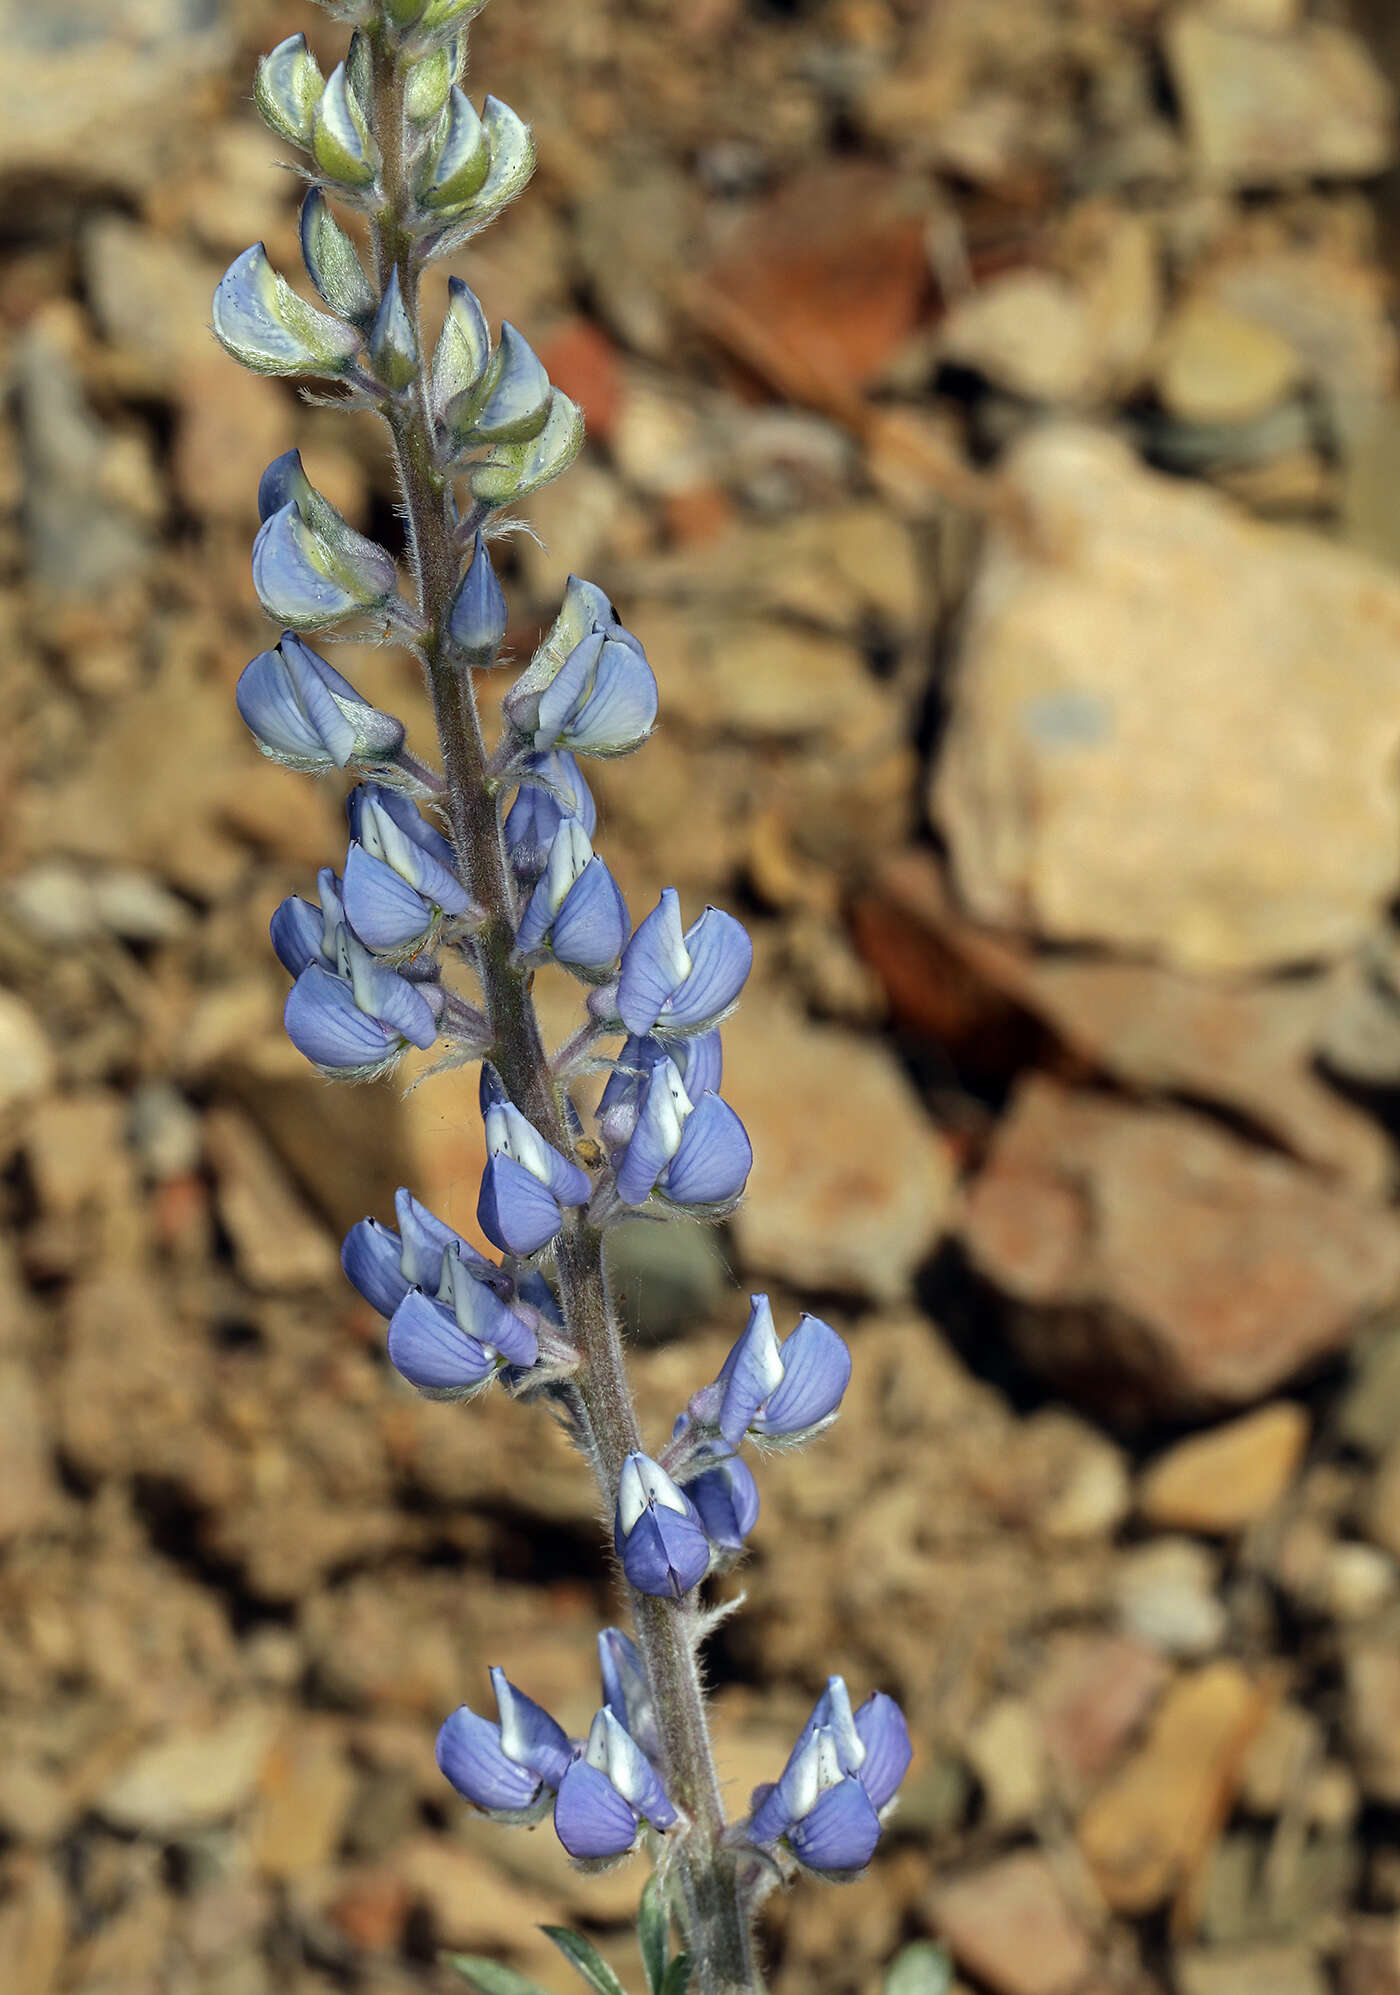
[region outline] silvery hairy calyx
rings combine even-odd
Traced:
[[[543,1403],[567,1428],[596,1478],[609,1516],[630,1625],[599,1634],[601,1702],[584,1738],[573,1738],[500,1667],[444,1720],[436,1749],[443,1776],[466,1802],[508,1824],[551,1823],[577,1864],[603,1866],[644,1847],[655,1866],[640,1903],[639,1940],[652,1995],[734,1995],[763,1987],[752,1935],[757,1905],[800,1870],[847,1877],[867,1864],[911,1755],[901,1711],[878,1691],[856,1706],[839,1676],[828,1679],[786,1762],[737,1819],[727,1819],[709,1737],[701,1668],[705,1580],[741,1557],[760,1505],[747,1451],[808,1441],[837,1416],[851,1367],[843,1339],[811,1315],[781,1334],[761,1294],[717,1378],[701,1382],[664,1437],[640,1432],[605,1267],[608,1229],[634,1214],[720,1221],[743,1195],[752,1155],[741,1120],[723,1096],[720,1024],[739,999],[753,956],[745,928],[721,909],[685,910],[669,887],[635,925],[594,837],[587,759],[637,750],[655,725],[659,695],[650,660],[598,585],[573,577],[553,625],[503,698],[500,740],[485,743],[474,676],[502,665],[509,611],[491,556],[517,505],[568,468],[583,441],[581,416],[513,325],[498,327],[459,276],[437,277],[524,188],[534,164],[528,125],[494,97],[476,106],[463,89],[468,24],[484,0],[364,0],[329,7],[353,29],[345,59],[327,75],[298,33],[261,61],[255,100],[308,181],[299,228],[312,305],[252,246],[231,265],[213,297],[214,331],[233,357],[256,371],[330,383],[338,407],[377,414],[387,426],[408,536],[404,560],[352,529],[293,450],[269,464],[259,487],[253,585],[280,635],[241,675],[237,707],[264,753],[298,771],[352,773],[345,859],[272,915],[272,946],[291,979],[284,1022],[294,1045],[328,1078],[387,1076],[410,1048],[437,1049],[441,1066],[478,1062],[487,1159],[476,1212],[490,1259],[402,1189],[394,1215],[360,1221],[343,1244],[346,1276],[387,1322],[387,1356],[411,1386],[434,1398],[469,1399],[492,1387]],[[430,686],[439,738],[430,758],[411,751],[403,727],[314,648],[334,634],[395,643],[418,658]],[[531,998],[534,971],[549,963],[581,983],[579,1028],[559,1051],[545,1048]],[[550,1936],[594,1989],[621,1987],[587,1940],[554,1928]],[[466,1980],[494,1995],[533,1987],[499,1962],[458,1959]]]

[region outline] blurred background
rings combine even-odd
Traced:
[[[870,1995],[900,1939],[941,1934],[976,1995],[1396,1995],[1400,1988],[1400,930],[1400,411],[1393,287],[1400,34],[1388,0],[495,0],[474,31],[473,78],[534,122],[541,167],[528,195],[458,268],[587,410],[590,446],[507,555],[517,656],[524,657],[572,568],[603,584],[646,643],[662,687],[663,726],[636,759],[599,768],[600,842],[639,916],[666,881],[752,921],[758,963],[727,1040],[727,1085],[758,1150],[750,1200],[722,1234],[643,1228],[617,1254],[649,1433],[709,1379],[759,1287],[848,1331],[857,1363],[844,1420],[815,1450],[768,1463],[744,1606],[713,1646],[716,1723],[735,1810],[777,1769],[827,1672],[901,1696],[919,1745],[900,1814],[865,1879],[781,1900],[767,1930],[777,1995]],[[448,1989],[439,1947],[494,1953],[562,1991],[569,1973],[534,1928],[575,1921],[640,1985],[628,1935],[641,1868],[579,1878],[551,1839],[470,1820],[432,1766],[435,1726],[497,1663],[578,1732],[596,1704],[593,1638],[615,1601],[587,1485],[543,1418],[498,1396],[468,1411],[419,1402],[386,1368],[381,1326],[340,1280],[338,1237],[403,1182],[472,1237],[480,1142],[471,1079],[335,1090],[286,1045],[266,918],[343,851],[342,793],[261,762],[233,712],[233,681],[267,636],[247,575],[257,474],[288,443],[357,526],[398,536],[380,436],[238,371],[206,331],[215,278],[256,237],[292,272],[298,187],[250,107],[256,53],[303,28],[330,67],[342,33],[300,0],[3,0],[0,537],[0,966],[0,1984],[8,1995],[405,1995]],[[426,737],[426,703],[403,658],[349,648],[337,666]],[[562,1038],[577,996],[541,980],[545,1018]]]

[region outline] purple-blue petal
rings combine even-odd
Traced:
[[[511,1157],[501,1154],[489,1158],[483,1177],[477,1210],[478,1221],[489,1239],[504,1252],[530,1254],[541,1248],[558,1233],[563,1218],[558,1201],[546,1185]]]
[[[452,1293],[457,1321],[463,1331],[497,1352],[514,1367],[528,1368],[538,1359],[538,1339],[532,1327],[484,1281],[469,1273],[465,1282],[459,1278]]]
[[[402,1242],[399,1236],[371,1217],[356,1223],[346,1235],[341,1252],[342,1269],[353,1286],[382,1316],[391,1317],[412,1286],[401,1268]]]
[[[311,628],[338,620],[362,607],[362,598],[316,565],[310,557],[310,548],[316,544],[295,502],[289,502],[266,520],[253,541],[252,570],[255,589],[267,613],[296,628]]]
[[[847,1872],[862,1869],[872,1856],[880,1835],[879,1818],[868,1794],[857,1777],[849,1775],[822,1793],[809,1815],[788,1827],[786,1839],[794,1854],[807,1868],[818,1871]]]
[[[780,1347],[784,1373],[753,1425],[755,1432],[777,1437],[799,1433],[821,1423],[838,1408],[850,1379],[852,1364],[849,1348],[834,1329],[820,1319],[804,1313],[795,1329]]]
[[[684,938],[693,969],[671,999],[660,1021],[663,1030],[695,1030],[707,1025],[727,1011],[739,995],[752,967],[753,945],[745,926],[727,912],[711,906],[706,908]]]
[[[703,1579],[710,1564],[710,1545],[693,1507],[685,1514],[656,1503],[649,1504],[625,1538],[617,1529],[614,1541],[627,1578],[638,1591],[659,1597],[678,1599]]]
[[[740,1550],[755,1526],[759,1512],[759,1493],[755,1479],[745,1463],[731,1457],[685,1483],[686,1493],[694,1504],[710,1542],[724,1551]]]
[[[621,893],[604,861],[594,856],[577,878],[554,919],[551,943],[553,953],[561,964],[593,972],[608,971],[617,960],[628,935],[629,916]]]
[[[498,1273],[493,1264],[464,1241],[456,1231],[439,1219],[404,1187],[395,1193],[395,1207],[402,1247],[402,1270],[408,1283],[435,1292],[441,1282],[443,1255],[450,1249],[459,1253],[480,1272]]]
[[[661,1188],[668,1199],[680,1205],[724,1204],[740,1196],[754,1160],[751,1145],[738,1115],[717,1094],[702,1095],[685,1122],[677,1152],[664,1173]]]
[[[433,922],[433,911],[425,899],[394,870],[355,842],[349,846],[344,873],[344,901],[346,916],[357,935],[372,949],[397,949],[415,942],[425,935]]]
[[[493,1667],[490,1673],[499,1714],[501,1747],[509,1759],[535,1773],[552,1789],[557,1789],[574,1756],[573,1744],[553,1716],[509,1681],[499,1667]]]
[[[575,752],[602,754],[623,752],[642,743],[655,724],[658,706],[658,691],[655,678],[639,645],[610,634],[604,642],[590,689],[558,735]]]
[[[484,1810],[516,1812],[529,1809],[540,1795],[543,1783],[536,1774],[508,1759],[501,1748],[499,1727],[483,1719],[463,1704],[446,1719],[437,1736],[436,1755],[438,1767],[459,1794]]]
[[[284,1014],[284,1025],[294,1045],[317,1066],[329,1069],[354,1069],[382,1062],[399,1048],[399,1036],[358,1009],[348,983],[321,965],[313,962],[298,977],[287,998]]]
[[[854,1713],[855,1730],[866,1750],[866,1757],[859,1770],[859,1778],[876,1810],[883,1809],[900,1786],[912,1758],[912,1747],[907,1723],[898,1704],[884,1693],[876,1692]]]
[[[270,923],[270,934],[275,954],[285,969],[295,978],[311,963],[321,960],[324,919],[320,908],[294,895],[283,901],[275,911]]]
[[[355,729],[336,705],[323,681],[312,671],[293,672],[281,650],[267,650],[255,657],[240,675],[234,697],[240,716],[254,734],[278,754],[319,766],[345,768],[356,751]]]
[[[744,1330],[726,1358],[718,1376],[725,1389],[718,1420],[719,1430],[727,1443],[737,1447],[771,1389],[768,1358],[776,1341],[770,1303],[766,1294],[752,1295],[750,1313]]]
[[[674,888],[665,888],[656,908],[640,922],[624,952],[618,979],[618,1014],[631,1035],[648,1034],[682,978],[678,978],[675,958],[684,945],[679,910],[679,898]]]
[[[638,1814],[601,1771],[580,1757],[572,1761],[559,1785],[554,1808],[554,1825],[561,1844],[577,1860],[602,1860],[627,1854],[635,1845],[641,1824]]]
[[[403,1377],[430,1397],[457,1397],[475,1390],[492,1377],[497,1369],[496,1360],[475,1337],[463,1333],[450,1308],[415,1288],[409,1290],[395,1312],[389,1326],[387,1345],[390,1361]]]

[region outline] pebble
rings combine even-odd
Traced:
[[[1244,422],[1259,416],[1287,397],[1300,383],[1304,366],[1296,350],[1276,332],[1232,312],[1206,295],[1193,297],[1180,306],[1166,330],[1153,373],[1154,382],[1166,410],[1177,419],[1193,423]]]
[[[1366,1798],[1392,1807],[1400,1804],[1400,1655],[1390,1638],[1365,1634],[1349,1643],[1344,1656],[1344,1730],[1351,1749],[1351,1758]]]
[[[1034,401],[1055,404],[1074,403],[1086,398],[1097,379],[1097,356],[1090,313],[1082,295],[1062,279],[1048,272],[1025,270],[994,279],[954,307],[942,325],[939,343],[941,359],[971,368],[996,386]]]
[[[1226,1610],[1216,1591],[1217,1564],[1208,1550],[1190,1539],[1161,1537],[1128,1551],[1119,1561],[1113,1582],[1119,1617],[1125,1629],[1162,1655],[1187,1659],[1208,1655],[1222,1643],[1227,1625]]]
[[[1224,1820],[1252,1734],[1263,1715],[1261,1692],[1237,1663],[1221,1659],[1179,1677],[1159,1706],[1143,1744],[1092,1800],[1077,1826],[1081,1850],[1105,1899],[1115,1910],[1138,1914],[1165,1903],[1196,1858],[1213,1821]]]
[[[260,1771],[258,1803],[248,1834],[252,1863],[267,1877],[284,1880],[304,1878],[329,1863],[339,1847],[359,1782],[335,1730],[301,1718],[280,1737],[268,1754]]]
[[[1022,1826],[1033,1821],[1043,1804],[1048,1787],[1044,1745],[1039,1724],[1031,1706],[1016,1697],[1000,1698],[981,1716],[966,1737],[966,1758],[981,1784],[988,1822],[999,1828]]]
[[[181,1729],[137,1751],[99,1792],[94,1802],[98,1812],[115,1828],[168,1838],[228,1820],[245,1810],[256,1791],[276,1729],[276,1716],[265,1707],[248,1703],[231,1711],[207,1730]]]
[[[1093,1960],[1089,1943],[1067,1902],[1054,1872],[1041,1853],[1023,1850],[936,1885],[930,1900],[936,1924],[958,1963],[998,1995],[1071,1995],[1083,1985]]]
[[[44,1094],[52,1084],[56,1074],[56,1061],[53,1049],[39,1020],[27,1004],[15,994],[0,990],[0,1111],[18,1107]]]
[[[251,1122],[232,1109],[215,1109],[205,1119],[204,1141],[216,1180],[218,1212],[231,1240],[240,1272],[253,1289],[271,1293],[323,1286],[334,1279],[340,1266],[337,1246],[319,1220],[311,1213],[278,1158]]]
[[[1327,1995],[1330,1985],[1322,1964],[1311,1950],[1295,1944],[1250,1947],[1184,1950],[1176,1957],[1175,1972],[1179,1995]]]
[[[1259,1521],[1275,1507],[1291,1482],[1307,1443],[1310,1422],[1304,1409],[1292,1402],[1276,1402],[1203,1434],[1181,1440],[1151,1463],[1138,1482],[1138,1510],[1149,1523],[1169,1529],[1227,1535]]]
[[[1137,1731],[1169,1680],[1170,1672],[1159,1651],[1142,1641],[1119,1633],[1065,1631],[1053,1640],[1033,1693],[1045,1746],[1053,1766],[1074,1795],[1106,1773],[1132,1735]]]

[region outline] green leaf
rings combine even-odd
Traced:
[[[691,1964],[689,1955],[683,1953],[674,1957],[670,1963],[660,1989],[660,1995],[687,1995],[690,1981]]]
[[[653,1872],[642,1892],[638,1923],[639,1945],[651,1995],[661,1995],[666,1977],[670,1950],[669,1940],[670,1918],[666,1894],[657,1874]]]
[[[953,1980],[953,1964],[945,1948],[929,1942],[912,1943],[900,1953],[888,1969],[882,1995],[947,1995]]]
[[[612,1970],[590,1942],[582,1936],[562,1927],[547,1925],[540,1927],[587,1983],[600,1995],[626,1995],[626,1991]]]
[[[537,1983],[511,1969],[484,1957],[442,1954],[442,1962],[462,1976],[479,1995],[549,1995]]]

